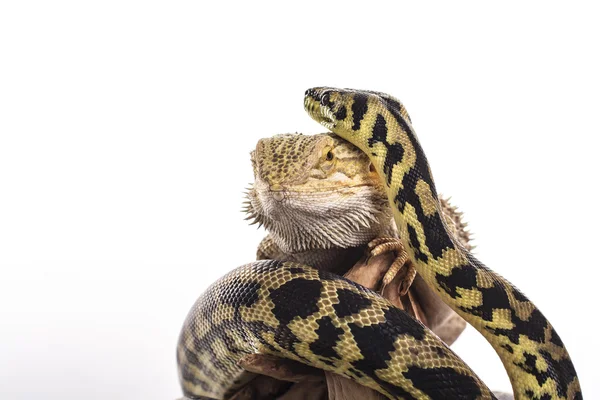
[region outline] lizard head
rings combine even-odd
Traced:
[[[383,186],[377,173],[366,155],[350,143],[332,134],[305,135],[297,134],[284,134],[260,140],[251,155],[255,180],[247,195],[246,210],[249,219],[261,224],[276,238],[280,239],[280,246],[284,251],[294,252],[317,248],[352,247],[364,244],[390,225],[391,216]]]

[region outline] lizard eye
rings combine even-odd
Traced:
[[[331,150],[330,150],[326,153],[326,157],[325,157],[327,161],[329,161],[333,160],[334,156]]]

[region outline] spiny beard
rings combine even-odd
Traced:
[[[252,185],[247,191],[243,209],[251,225],[265,226],[281,250],[290,253],[294,253],[314,249],[347,248],[364,245],[379,234],[388,233],[393,225],[391,211],[386,200],[374,187],[366,186],[337,191],[305,193],[298,192],[286,193],[283,200],[275,201],[269,194],[261,196]]]

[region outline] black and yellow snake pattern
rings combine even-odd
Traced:
[[[446,302],[486,338],[498,353],[509,375],[516,399],[574,399],[582,397],[575,369],[563,344],[555,330],[534,304],[509,282],[486,267],[456,241],[446,228],[440,213],[440,206],[428,162],[415,134],[406,110],[398,100],[386,94],[366,91],[340,90],[329,88],[317,88],[306,91],[305,108],[312,117],[368,154],[387,185],[387,190],[401,238],[418,271],[431,287],[435,289]]]
[[[196,302],[183,326],[177,351],[180,380],[186,397],[192,399],[226,399],[253,377],[237,365],[245,354],[259,353],[280,356],[346,376],[391,398],[406,399],[493,399],[493,395],[481,380],[450,349],[425,327],[375,293],[341,277],[303,265],[273,261],[259,261],[236,269],[212,285]],[[499,354],[510,377],[516,399],[582,399],[575,369],[559,336],[537,308],[511,284],[479,262],[451,236],[444,223],[428,163],[415,135],[407,111],[397,99],[381,93],[316,87],[305,92],[305,108],[312,117],[368,154],[380,175],[385,180],[400,236],[419,273],[440,295],[442,299],[485,336]]]

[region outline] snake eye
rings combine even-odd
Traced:
[[[328,161],[332,161],[334,157],[334,156],[331,150],[329,150],[326,155],[326,160]]]

